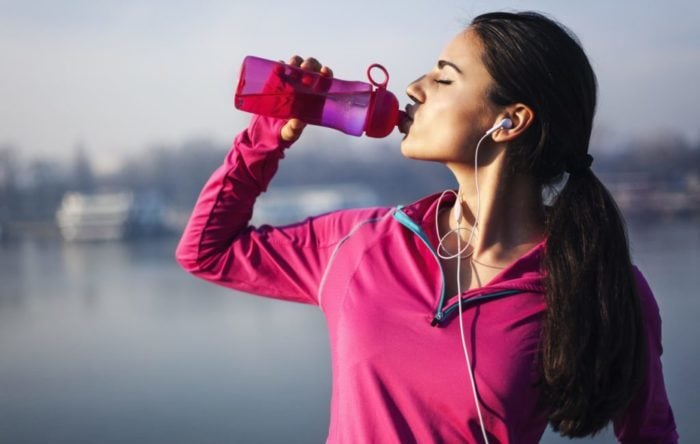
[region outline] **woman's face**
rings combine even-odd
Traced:
[[[401,144],[402,154],[409,158],[446,162],[473,162],[474,151],[479,140],[497,121],[497,112],[487,99],[487,95],[492,79],[481,60],[482,46],[476,34],[467,29],[456,36],[443,50],[435,67],[430,71],[409,85],[407,93],[415,103],[406,107],[409,118],[403,122],[399,129],[406,134]]]

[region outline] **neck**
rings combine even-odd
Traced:
[[[471,228],[476,221],[476,231],[471,241],[473,252],[472,257],[475,261],[496,266],[506,265],[522,255],[544,237],[544,213],[540,190],[529,176],[508,174],[505,165],[505,149],[491,158],[487,164],[475,171],[473,164],[447,164],[459,184],[459,197],[455,205],[462,205],[462,217],[458,226],[466,229],[458,231],[462,245],[469,240]],[[450,212],[446,212],[441,216],[440,227],[441,234],[457,228],[454,205]],[[456,238],[451,236],[452,240],[447,244],[451,251],[456,251]],[[478,196],[474,181],[478,176]]]

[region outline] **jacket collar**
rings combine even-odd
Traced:
[[[545,274],[541,267],[546,245],[546,239],[536,245],[523,255],[510,264],[499,273],[483,288],[494,289],[514,289],[541,293],[545,292],[544,283]],[[425,197],[409,205],[402,207],[402,211],[423,229],[434,248],[438,244],[437,234],[435,230],[435,214],[439,206],[451,206],[456,200],[454,193],[446,193],[441,200],[442,191]],[[466,293],[467,298],[471,293],[480,294],[482,289],[474,289]]]

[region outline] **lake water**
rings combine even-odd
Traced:
[[[198,280],[181,271],[172,258],[176,239],[163,239],[138,243],[66,244],[56,241],[30,241],[0,246],[0,443],[324,443],[329,419],[330,367],[324,320],[316,308],[245,296]],[[700,228],[697,223],[673,223],[630,228],[634,260],[645,273],[656,295],[662,313],[666,385],[683,442],[700,442],[700,426],[694,414],[700,400],[696,377],[700,372],[698,336],[700,272]],[[546,443],[568,442],[548,432],[542,441]],[[609,432],[587,442],[615,442]]]

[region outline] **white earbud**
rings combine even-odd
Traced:
[[[489,135],[496,131],[500,129],[508,129],[512,128],[513,125],[511,119],[507,118],[504,118],[496,125],[490,129],[485,133],[485,135]]]

